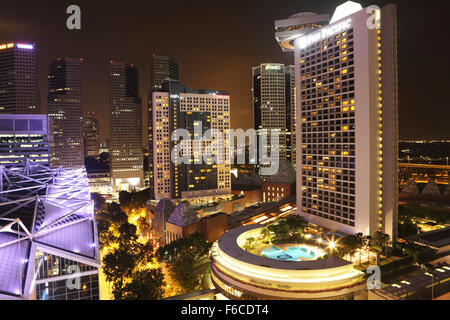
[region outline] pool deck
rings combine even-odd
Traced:
[[[243,233],[255,229],[262,228],[265,226],[258,224],[252,224],[254,225],[241,226],[228,231],[221,236],[218,240],[218,246],[223,252],[232,257],[246,263],[272,268],[288,270],[315,270],[335,268],[346,266],[353,263],[344,260],[338,257],[332,257],[325,259],[301,261],[285,261],[268,258],[256,255],[248,252],[241,248],[237,243],[237,237]]]

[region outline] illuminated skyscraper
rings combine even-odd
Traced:
[[[151,65],[151,88],[148,92],[148,99],[147,103],[148,111],[148,147],[149,151],[148,160],[148,168],[144,169],[149,171],[146,177],[146,186],[148,186],[150,191],[150,197],[155,198],[154,185],[154,178],[153,157],[154,153],[152,148],[154,144],[153,137],[153,118],[152,97],[152,93],[161,90],[164,81],[170,80],[179,81],[180,79],[180,64],[175,60],[169,57],[153,55]]]
[[[99,122],[96,116],[95,112],[88,112],[86,118],[85,116],[83,120],[84,138],[84,149],[85,149],[84,153],[85,157],[88,156],[99,157],[99,150],[100,146],[99,139]]]
[[[205,197],[231,193],[230,163],[228,157],[229,147],[227,142],[220,144],[221,148],[218,152],[223,152],[224,159],[223,163],[209,163],[201,159],[202,155],[195,151],[195,144],[202,149],[211,142],[211,138],[197,136],[196,130],[201,131],[203,135],[207,129],[217,129],[221,134],[230,129],[230,97],[228,92],[199,89],[188,89],[177,81],[169,81],[164,83],[161,91],[153,92],[153,148],[154,187],[156,199],[168,198],[173,199]],[[193,147],[189,155],[191,160],[189,164],[182,163],[178,164],[174,163],[171,156],[172,152],[179,154],[180,142],[171,141],[171,136],[176,129],[186,129],[191,133],[191,140],[200,139],[192,143]],[[196,164],[197,159],[202,163]]]
[[[0,43],[0,113],[15,114],[35,114],[40,113],[40,100],[38,92],[37,79],[37,56],[35,44],[17,43]]]
[[[83,135],[82,125],[83,109],[83,83],[84,63],[82,58],[59,58],[49,63],[48,68],[48,113],[54,124],[54,142],[52,150],[51,165],[54,166],[77,167],[84,166],[84,158]]]
[[[110,132],[111,174],[113,184],[113,188],[117,191],[143,187],[143,162],[142,139],[142,101],[138,95],[138,71],[135,66],[115,61],[111,61],[110,66],[110,103],[111,109]]]
[[[314,224],[351,234],[359,232],[370,235],[379,230],[388,233],[395,241],[397,221],[397,103],[397,36],[396,7],[392,4],[376,10],[372,7],[364,9],[358,4],[350,1],[338,7],[328,25],[305,31],[301,29],[292,39],[296,71],[297,120],[297,206],[300,214]],[[308,14],[302,16],[309,19],[323,20],[318,15]],[[303,22],[292,20],[292,29]],[[377,19],[381,19],[381,27],[376,26]]]
[[[262,64],[253,68],[253,112],[254,128],[258,134],[268,133],[268,152],[271,152],[270,137],[270,133],[274,130],[279,130],[279,160],[292,160],[292,120],[295,116],[295,102],[294,98],[295,78],[294,67],[271,63],[269,64]]]
[[[153,91],[161,89],[164,81],[169,80],[175,80],[180,81],[180,63],[170,57],[153,55],[152,57],[151,74],[151,87]]]

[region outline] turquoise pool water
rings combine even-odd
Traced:
[[[311,259],[315,257],[315,250],[305,247],[287,247],[286,249],[287,251],[281,249],[275,246],[271,246],[262,250],[261,254],[269,258],[278,260],[287,261],[298,261],[302,257],[307,259]]]

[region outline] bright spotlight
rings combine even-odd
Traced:
[[[334,249],[336,246],[335,242],[330,242],[328,246],[329,246],[330,249]]]

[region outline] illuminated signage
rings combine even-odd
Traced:
[[[351,26],[351,19],[347,19],[328,27],[325,27],[320,30],[309,35],[307,35],[298,39],[298,44],[300,49],[304,49],[309,46],[313,44],[333,36],[339,33],[349,29]]]
[[[173,99],[178,99],[179,97],[179,95],[175,94],[170,94],[170,98]]]
[[[0,44],[0,50],[2,50],[14,47],[14,43],[10,43],[6,44]]]
[[[266,65],[265,68],[265,70],[281,70],[281,65]]]
[[[222,95],[213,95],[213,98],[218,99],[228,99],[229,97],[230,96]]]
[[[16,47],[20,49],[34,49],[34,46],[31,44],[27,44],[20,43],[16,44]]]

